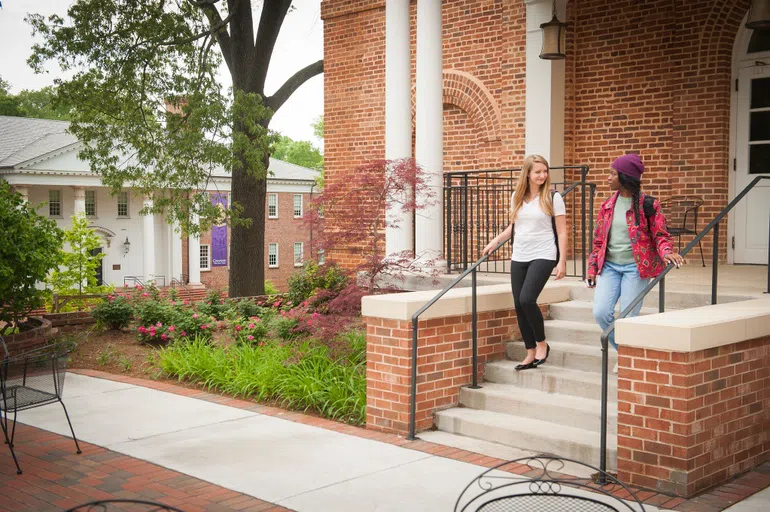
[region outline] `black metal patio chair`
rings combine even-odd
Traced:
[[[644,512],[645,508],[633,491],[613,476],[594,467],[574,460],[543,455],[509,461],[487,470],[470,482],[459,496],[455,506],[455,512],[544,512],[559,511],[582,512]],[[592,471],[593,478],[583,478],[562,474],[566,461]],[[521,475],[510,472],[521,473],[519,465],[529,466],[530,470]]]
[[[143,500],[117,499],[102,500],[85,503],[69,509],[65,512],[108,512],[117,510],[135,512],[184,512],[182,509],[156,502]]]
[[[81,453],[69,416],[62,400],[62,395],[69,354],[73,348],[70,344],[56,343],[10,355],[4,340],[0,336],[0,344],[2,348],[2,363],[0,363],[0,423],[5,439],[5,443],[9,445],[13,459],[17,468],[17,474],[23,474],[14,450],[14,442],[18,411],[29,409],[57,402],[61,404],[70,428],[77,452]],[[9,426],[9,413],[13,413],[13,426]]]
[[[660,201],[662,211],[666,218],[667,229],[670,235],[678,237],[678,251],[681,252],[682,246],[682,235],[692,235],[694,236],[698,234],[698,222],[699,210],[704,201],[701,197],[695,196],[674,196]],[[703,266],[705,267],[705,261],[700,240],[699,247]]]

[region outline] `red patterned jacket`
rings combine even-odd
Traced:
[[[639,226],[635,225],[633,207],[626,212],[626,217],[633,254],[641,278],[655,278],[662,272],[666,265],[663,258],[674,251],[672,246],[671,239],[666,227],[666,220],[661,210],[659,201],[655,200],[653,204],[655,214],[648,219],[645,215],[643,207],[644,196],[641,192],[639,200]],[[605,260],[610,229],[613,217],[615,204],[618,196],[617,191],[601,205],[597,218],[597,223],[593,243],[593,250],[588,261],[587,278],[593,280],[602,270]]]

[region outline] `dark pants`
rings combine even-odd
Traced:
[[[527,349],[536,348],[536,342],[545,341],[544,320],[537,303],[538,297],[544,287],[556,265],[556,261],[539,259],[528,262],[511,261],[511,284],[518,324]]]

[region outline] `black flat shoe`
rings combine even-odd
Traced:
[[[537,366],[535,363],[536,360],[526,364],[518,364],[515,368],[516,371],[526,370],[528,369],[537,368]]]
[[[536,367],[546,362],[547,359],[550,353],[550,345],[547,345],[547,349],[546,356],[542,359],[536,359],[532,362]]]

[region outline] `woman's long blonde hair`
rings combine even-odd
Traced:
[[[526,157],[512,199],[510,213],[510,221],[514,222],[517,215],[524,202],[524,198],[528,196],[529,190],[529,175],[535,163],[540,163],[546,166],[548,172],[545,182],[539,192],[539,203],[542,211],[549,216],[553,216],[553,210],[552,197],[550,191],[551,186],[550,177],[550,167],[546,159],[539,155],[531,155]]]

